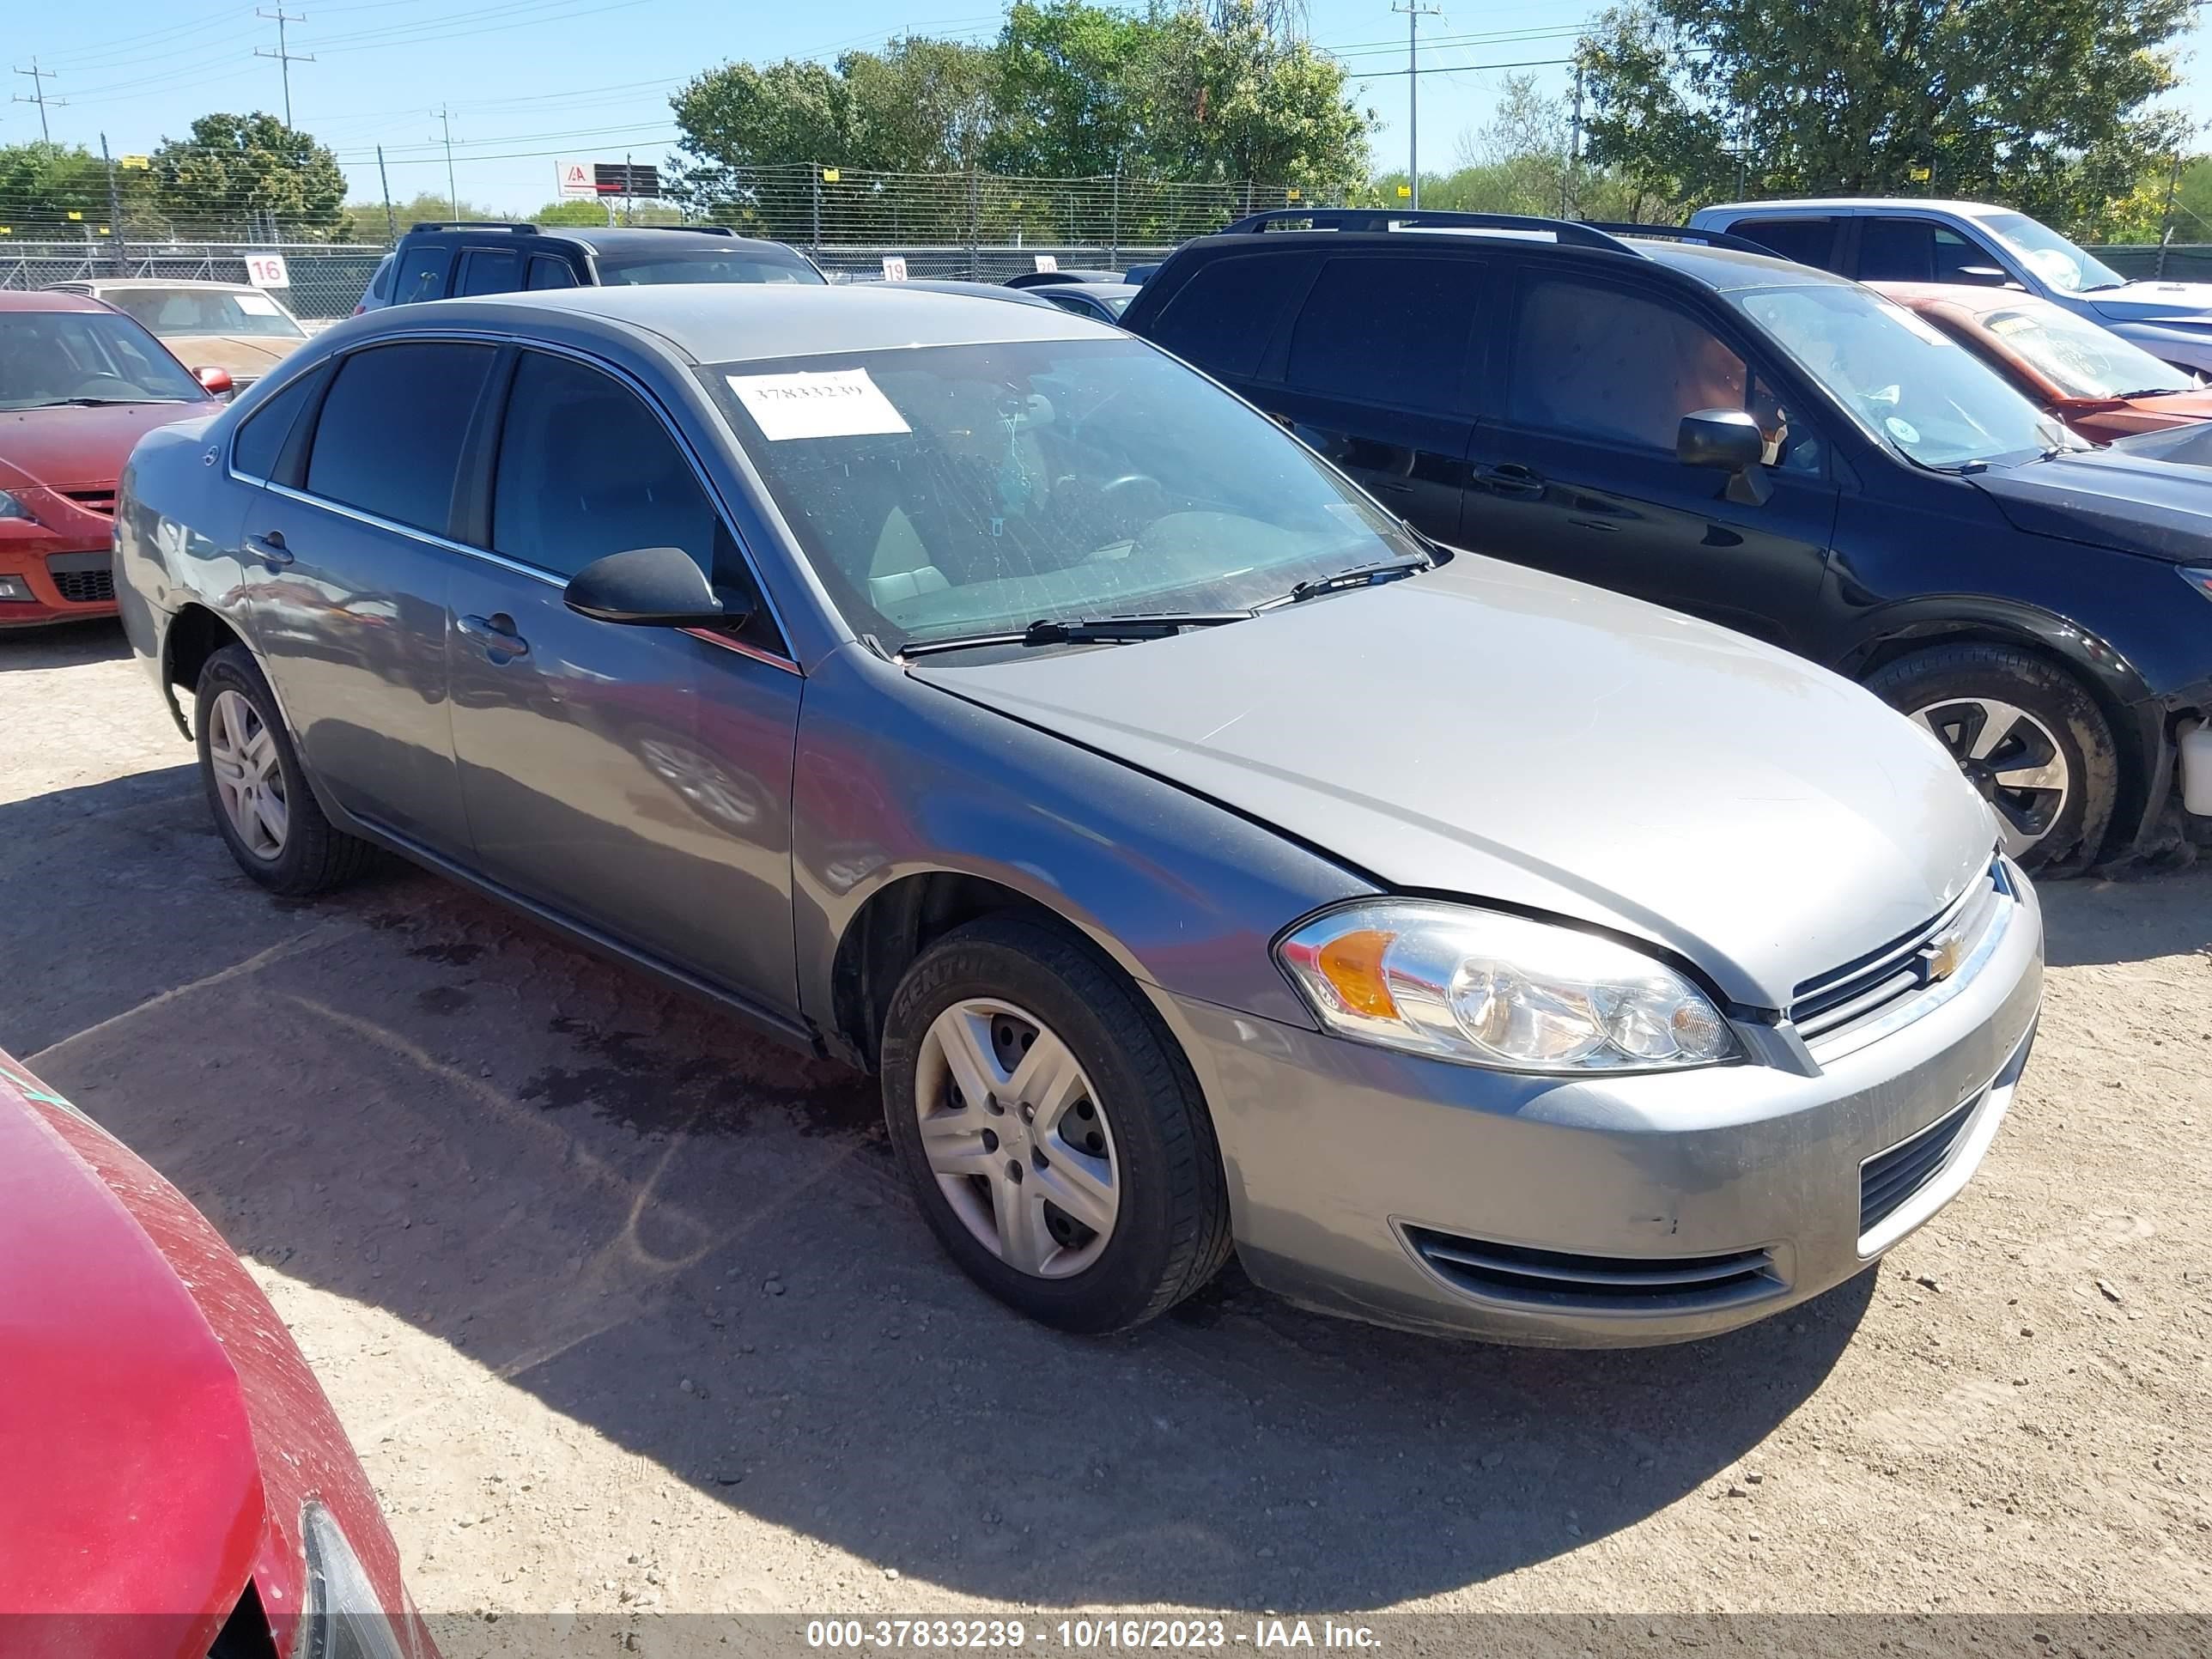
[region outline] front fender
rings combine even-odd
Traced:
[[[1142,983],[1280,1022],[1311,1026],[1312,1018],[1273,963],[1268,945],[1280,928],[1318,906],[1374,891],[1367,882],[1314,850],[1147,774],[922,683],[855,643],[826,657],[809,677],[799,728],[793,787],[793,903],[800,1008],[818,1030],[835,1030],[833,972],[839,942],[869,899],[911,875],[946,872],[990,881],[1042,905],[1082,932]]]

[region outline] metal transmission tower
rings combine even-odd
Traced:
[[[1393,3],[1391,11],[1408,16],[1408,59],[1409,157],[1408,179],[1410,206],[1419,209],[1420,186],[1418,156],[1418,23],[1422,15],[1442,17],[1440,9],[1413,0],[1413,3]]]
[[[293,124],[292,109],[289,94],[289,64],[295,61],[311,63],[315,61],[313,54],[291,54],[287,51],[285,28],[288,21],[306,21],[305,15],[287,14],[280,6],[274,11],[257,9],[256,15],[278,23],[279,44],[276,49],[255,48],[253,55],[273,58],[279,62],[283,88],[284,114],[285,125],[289,129]]]
[[[28,69],[16,68],[14,72],[31,78],[33,90],[30,94],[15,94],[11,101],[36,104],[39,111],[42,143],[52,143],[47,112],[49,106],[66,106],[67,100],[47,97],[43,82],[56,76],[56,71],[40,69],[34,56]]]

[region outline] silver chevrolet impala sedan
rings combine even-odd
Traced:
[[[1853,684],[1749,639],[1613,594],[1425,542],[1257,412],[1145,343],[1056,311],[884,288],[581,289],[388,309],[331,328],[220,415],[149,435],[130,463],[118,515],[118,590],[131,641],[198,750],[213,819],[241,868],[273,892],[302,896],[344,879],[374,847],[401,853],[723,1006],[793,1043],[879,1073],[888,1128],[922,1215],[956,1263],[1006,1304],[1069,1330],[1107,1332],[1159,1316],[1238,1254],[1254,1280],[1302,1302],[1380,1322],[1532,1343],[1620,1346],[1701,1337],[1785,1309],[1858,1273],[1960,1191],[1995,1137],[2027,1056],[2041,994],[2040,915],[1985,806],[1940,747]]]

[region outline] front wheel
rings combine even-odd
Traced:
[[[1991,805],[1998,820],[2004,851],[2025,867],[2052,874],[2070,874],[2096,860],[2114,811],[2118,775],[2117,752],[2107,723],[2086,690],[2063,668],[2027,650],[1995,644],[1967,643],[1937,647],[1893,661],[1868,678],[1867,687],[1935,735]]]
[[[1231,1253],[1226,1193],[1212,1123],[1188,1064],[1127,980],[1085,945],[1036,921],[994,915],[957,927],[922,953],[896,988],[881,1044],[886,1127],[929,1224],[947,1252],[976,1282],[1020,1312],[1062,1329],[1092,1334],[1128,1328],[1156,1317],[1212,1279]]]

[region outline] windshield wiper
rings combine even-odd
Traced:
[[[1407,576],[1431,568],[1436,561],[1423,558],[1368,564],[1297,583],[1286,594],[1264,603],[1261,610],[1299,602],[1332,592],[1368,586]]]
[[[1040,618],[1019,631],[1003,631],[907,641],[898,654],[908,658],[941,652],[996,646],[1039,647],[1061,644],[1134,642],[1171,636],[1187,629],[1217,626],[1247,620],[1254,614],[1250,610],[1218,612],[1149,613],[1105,617]]]
[[[185,400],[172,398],[143,397],[125,398],[88,397],[72,397],[49,400],[37,404],[18,407],[40,408],[66,406],[88,407],[117,406],[152,403],[178,403]]]

